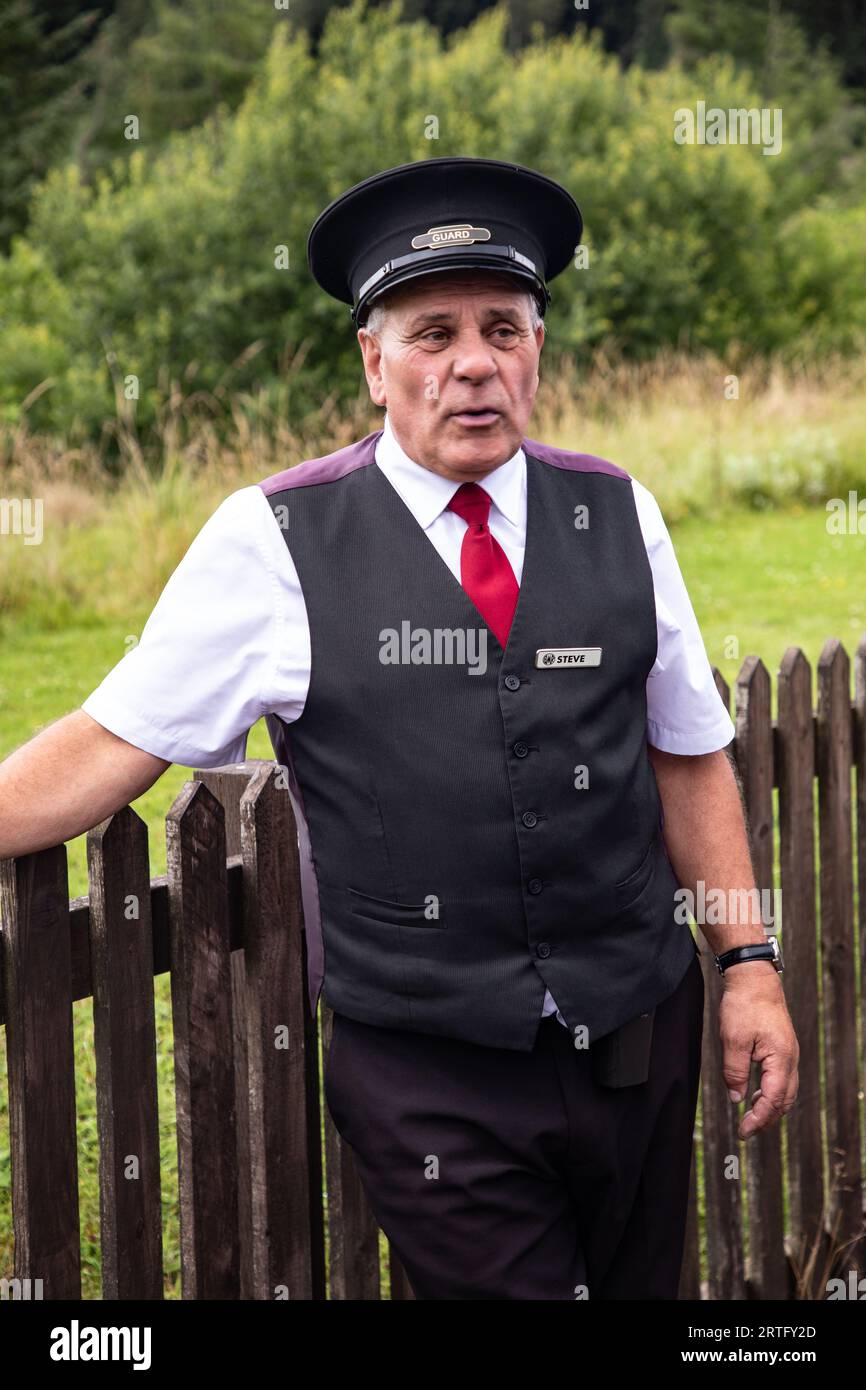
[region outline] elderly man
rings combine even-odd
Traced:
[[[387,170],[350,189],[323,211],[309,235],[309,266],[322,288],[352,308],[372,400],[387,411],[382,428],[341,451],[301,463],[227,498],[201,531],[160,597],[138,645],[72,715],[9,758],[0,785],[30,790],[18,829],[0,821],[0,854],[16,854],[75,835],[145,790],[171,762],[211,766],[244,758],[247,729],[264,714],[292,796],[300,840],[311,1008],[322,993],[335,1014],[325,1091],[334,1122],[353,1151],[372,1207],[421,1299],[676,1298],[681,1264],[701,1048],[704,981],[678,889],[754,889],[739,790],[725,748],[735,731],[718,695],[667,531],[652,494],[618,465],[525,438],[536,392],[549,280],[567,267],[583,230],[578,206],[560,185],[529,168],[485,159],[434,159]],[[720,1040],[731,1099],[741,1100],[753,1059],[763,1071],[740,1135],[774,1124],[796,1099],[798,1050],[780,985],[778,944],[737,916],[703,928],[724,974]],[[52,774],[60,751],[68,773],[59,787]]]

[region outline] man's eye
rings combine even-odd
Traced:
[[[428,330],[422,336],[422,341],[439,342],[448,337],[446,330]],[[512,338],[516,336],[516,330],[512,327],[508,325],[503,325],[493,331],[497,334],[502,334]]]

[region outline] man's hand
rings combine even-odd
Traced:
[[[787,1008],[779,974],[770,962],[748,961],[730,966],[723,975],[724,989],[719,1008],[719,1029],[723,1055],[723,1072],[731,1099],[742,1100],[747,1086],[751,1061],[761,1064],[761,1085],[751,1096],[751,1107],[742,1118],[738,1132],[743,1139],[774,1124],[793,1107],[798,1091],[799,1046]]]

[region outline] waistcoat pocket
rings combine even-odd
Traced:
[[[646,851],[636,869],[624,879],[615,884],[614,894],[615,900],[615,910],[619,911],[627,907],[636,900],[644,890],[653,874],[657,860],[657,851],[659,840],[659,832],[657,828]]]
[[[387,925],[441,928],[445,926],[444,911],[440,898],[436,907],[437,916],[429,916],[430,906],[427,902],[416,904],[406,904],[384,899],[363,893],[348,886],[352,913]]]

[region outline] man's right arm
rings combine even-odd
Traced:
[[[268,501],[257,484],[239,489],[224,500],[202,527],[164,587],[137,643],[110,671],[79,709],[47,726],[0,764],[0,858],[16,857],[75,838],[143,794],[173,763],[186,768],[207,768],[244,761],[248,729],[270,710],[290,722],[299,716],[305,704],[310,674],[309,626],[298,576]]]
[[[47,726],[0,763],[0,859],[19,857],[75,838],[145,793],[172,763],[138,748],[105,728],[81,708]]]

